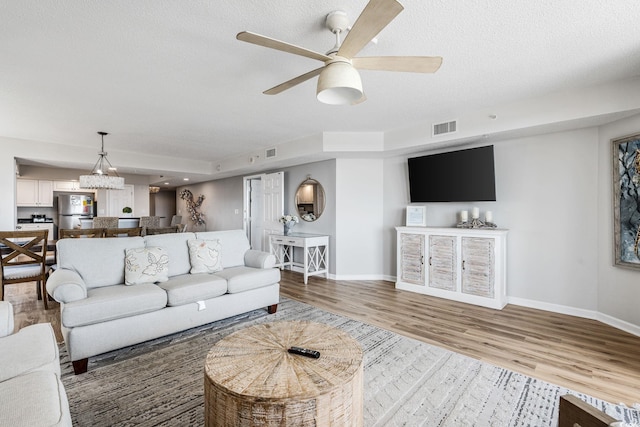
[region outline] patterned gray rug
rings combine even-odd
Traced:
[[[204,422],[203,371],[206,355],[215,342],[228,334],[254,324],[283,320],[309,320],[331,325],[346,331],[360,342],[364,351],[364,426],[557,426],[557,404],[560,394],[571,393],[617,418],[640,426],[640,412],[623,406],[617,406],[561,387],[500,368],[366,324],[288,299],[282,299],[276,315],[268,315],[266,310],[258,310],[181,333],[89,359],[89,372],[78,376],[73,374],[66,352],[61,346],[62,378],[68,394],[74,426],[202,426]]]

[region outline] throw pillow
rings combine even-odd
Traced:
[[[221,245],[219,240],[188,240],[189,253],[191,268],[190,273],[212,273],[222,270],[221,255]]]
[[[127,249],[125,259],[125,285],[133,285],[145,283],[151,283],[164,282],[168,280],[168,263],[169,259],[166,250],[161,247],[147,247],[141,248]]]

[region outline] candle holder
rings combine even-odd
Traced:
[[[460,222],[455,226],[458,228],[476,229],[480,229],[497,228],[497,225],[491,222],[484,222],[477,218],[474,218],[470,221],[466,221]]]

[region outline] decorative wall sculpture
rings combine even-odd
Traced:
[[[196,201],[194,201],[194,197],[191,191],[187,189],[183,189],[180,193],[180,198],[186,202],[187,210],[189,214],[190,219],[198,226],[205,224],[204,214],[198,211],[198,209],[202,204],[205,198],[205,195],[200,195]]]

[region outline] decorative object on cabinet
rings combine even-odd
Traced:
[[[125,180],[117,174],[116,168],[112,166],[110,162],[107,158],[107,154],[104,150],[104,136],[109,134],[101,131],[97,132],[101,137],[102,144],[98,159],[89,175],[81,175],[79,178],[80,188],[89,189],[112,189],[119,190],[124,189]]]
[[[485,229],[462,230],[457,228],[417,227],[397,227],[397,275],[396,288],[501,310],[507,304],[506,289],[506,242],[507,230]]]
[[[187,210],[190,215],[190,219],[194,222],[196,226],[201,226],[206,223],[204,219],[204,214],[198,211],[198,209],[202,204],[205,198],[205,195],[200,195],[196,201],[194,201],[192,192],[187,189],[183,189],[180,193],[180,198],[185,201],[187,206]]]
[[[285,215],[279,218],[279,222],[283,224],[284,226],[284,234],[285,236],[289,235],[292,231],[292,230],[296,223],[300,222],[299,221],[298,217],[294,215]]]
[[[485,216],[485,221],[480,220],[480,214],[478,208],[473,208],[472,213],[472,218],[470,222],[468,219],[468,211],[460,211],[460,220],[455,227],[460,228],[477,228],[486,229],[497,228],[497,225],[492,222],[493,216],[491,211],[486,211]]]
[[[406,211],[406,226],[426,226],[426,206],[407,206]]]
[[[318,219],[323,213],[325,206],[325,193],[322,185],[308,174],[306,178],[298,187],[295,197],[295,204],[301,219],[308,222],[312,222]]]
[[[614,209],[614,252],[615,265],[630,268],[640,269],[640,191],[638,185],[640,181],[640,133],[631,136],[612,140],[613,179]]]

